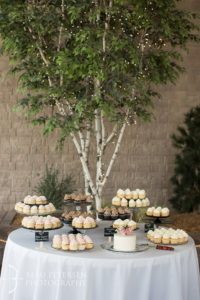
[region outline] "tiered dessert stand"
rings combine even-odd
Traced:
[[[82,200],[78,201],[73,199],[67,200],[64,199],[63,201],[63,205],[64,207],[68,207],[69,211],[74,209],[75,211],[86,212],[87,212],[88,207],[92,205],[92,202],[90,202]],[[63,223],[71,227],[72,228],[68,233],[76,234],[79,233],[84,233],[84,231],[95,229],[97,227],[91,228],[77,228],[73,226],[72,225],[72,221],[68,221],[61,217],[62,218],[60,218]]]
[[[27,230],[40,233],[42,236],[42,233],[51,231],[56,230],[57,230],[63,227],[63,225],[61,222],[61,226],[56,228],[48,229],[40,229],[28,228],[22,225],[22,229],[23,228]],[[39,212],[34,214],[34,213],[29,214],[27,213],[20,212],[16,210],[16,211],[19,215],[28,216],[43,216],[52,215],[56,213],[56,210],[52,212],[39,213]],[[39,243],[39,247],[36,247],[36,249],[45,250],[44,243],[45,242],[41,241]],[[43,204],[27,204],[31,207],[35,206],[39,207],[41,205],[48,205],[49,203],[49,201],[45,201],[47,202]]]

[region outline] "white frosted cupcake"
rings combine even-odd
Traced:
[[[131,220],[128,222],[128,227],[132,229],[133,230],[135,230],[137,227],[137,223],[135,221]]]
[[[123,207],[127,207],[128,206],[128,202],[126,198],[122,198],[121,203],[122,208]]]
[[[30,213],[30,206],[29,205],[25,205],[23,208],[23,213],[29,215]]]
[[[124,198],[125,194],[123,190],[122,189],[118,189],[117,193],[117,197],[122,198]]]
[[[170,242],[170,234],[166,232],[166,233],[163,234],[162,239],[162,243],[165,244],[169,244]]]
[[[171,244],[178,244],[178,235],[179,234],[175,233],[171,235]]]
[[[139,199],[137,199],[136,202],[136,207],[142,207],[142,201]]]
[[[57,249],[61,249],[62,245],[62,240],[60,235],[56,235],[53,237],[53,241],[52,244],[53,248]]]
[[[134,200],[138,199],[139,196],[137,191],[135,190],[133,190],[132,193],[132,197]]]
[[[33,219],[31,218],[29,218],[27,222],[27,228],[32,229],[36,228],[35,227],[35,223]]]
[[[154,235],[153,239],[154,243],[157,243],[158,244],[162,242],[162,238],[161,234],[157,233],[154,233]]]
[[[71,240],[69,245],[69,249],[72,251],[77,251],[78,249],[78,244],[76,240],[74,239],[75,240]]]
[[[155,210],[151,207],[149,207],[146,212],[146,215],[149,216],[153,216],[153,211]]]
[[[169,216],[170,212],[168,208],[166,207],[162,209],[161,210],[161,216],[165,217]]]
[[[154,208],[153,215],[155,217],[160,217],[161,213],[161,212],[157,207],[155,210]]]
[[[31,214],[34,215],[38,214],[38,210],[37,206],[32,206],[31,209]]]
[[[129,207],[133,208],[134,207],[136,206],[135,200],[133,199],[132,198],[129,202]]]
[[[51,229],[52,228],[52,224],[50,220],[46,219],[44,222],[44,229]]]
[[[146,204],[146,206],[149,206],[150,204],[150,200],[147,198],[145,198]]]
[[[24,199],[24,203],[26,204],[30,204],[30,200],[31,196],[29,195],[27,195]]]
[[[144,200],[140,200],[142,201],[142,205],[143,207],[147,207],[147,204],[146,199],[142,199]]]
[[[45,206],[44,205],[40,205],[38,211],[39,209],[39,214],[45,214],[46,213]]]
[[[145,190],[139,190],[139,199],[144,199],[146,197],[146,193]]]
[[[116,198],[115,196],[112,200],[112,204],[116,206],[120,206],[121,202],[121,199],[120,198],[116,196]]]
[[[22,220],[22,226],[27,227],[27,226],[29,219],[28,217],[24,217]]]
[[[126,189],[124,193],[125,193],[125,198],[127,199],[131,199],[132,197],[132,191],[131,193],[130,189]]]

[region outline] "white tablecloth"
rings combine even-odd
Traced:
[[[45,244],[46,250],[38,250],[34,241],[34,233],[23,229],[16,230],[10,234],[7,243],[4,256],[0,285],[0,300],[135,300],[200,300],[200,287],[198,263],[196,251],[193,240],[191,238],[188,244],[177,246],[174,252],[166,251],[161,251],[151,248],[145,252],[130,254],[116,253],[101,249],[100,244],[106,240],[103,236],[102,230],[106,225],[102,222],[97,229],[88,232],[95,242],[95,248],[89,251],[73,253],[57,251],[51,248],[51,240]],[[143,242],[145,239],[143,232],[139,229],[136,233],[138,237],[138,241]],[[67,232],[66,227],[58,231],[60,233]],[[54,231],[50,233],[50,240],[54,234],[59,233]]]

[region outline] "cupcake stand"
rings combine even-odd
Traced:
[[[80,201],[74,200],[64,200],[63,202],[63,206],[69,208],[69,211],[74,209],[76,211],[83,212],[87,212],[89,207],[92,205],[92,202],[89,202],[81,200]],[[96,228],[97,226],[93,228],[77,228],[73,226],[72,225],[72,221],[68,221],[64,218],[61,217],[60,219],[62,222],[63,223],[71,227],[72,229],[67,233],[70,234],[84,233],[88,230],[91,230]]]
[[[152,224],[154,228],[157,228],[162,225],[167,224],[172,224],[171,219],[169,217],[171,216],[150,216],[146,215],[143,219],[143,221],[148,223]]]
[[[60,224],[62,225],[56,228],[46,229],[40,229],[28,228],[22,225],[21,227],[26,230],[32,232],[34,232],[35,236],[35,242],[40,244],[38,245],[40,246],[36,246],[35,249],[44,250],[46,249],[44,245],[44,241],[49,241],[49,231],[52,231],[60,229],[63,227],[63,224]],[[52,215],[56,213],[56,210],[52,212],[40,213],[39,212],[34,214],[22,213],[18,213],[20,212],[16,211],[19,215],[26,216],[43,216]],[[31,207],[35,206],[38,207],[42,204],[27,204]],[[48,205],[49,204],[48,200],[44,205]]]

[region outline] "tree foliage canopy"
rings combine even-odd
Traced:
[[[180,211],[185,212],[190,212],[198,208],[200,204],[200,106],[191,109],[185,116],[184,125],[178,127],[178,133],[172,136],[174,146],[178,149],[179,153],[176,155],[174,175],[171,180],[173,184],[174,188],[174,194],[171,200],[170,200],[173,206]]]
[[[13,62],[12,71],[19,73],[21,87],[27,91],[27,96],[20,100],[19,105],[23,107],[35,124],[44,124],[44,132],[48,133],[57,128],[61,128],[61,139],[63,139],[71,132],[86,126],[85,121],[93,120],[95,109],[100,109],[109,120],[115,122],[121,121],[128,111],[129,123],[137,116],[147,119],[150,115],[150,109],[157,94],[153,87],[170,82],[174,83],[182,70],[180,48],[185,49],[188,41],[198,41],[197,27],[194,23],[195,14],[178,9],[176,0],[98,0],[94,1],[88,0],[0,0],[0,32],[2,39],[2,52],[8,53]]]

